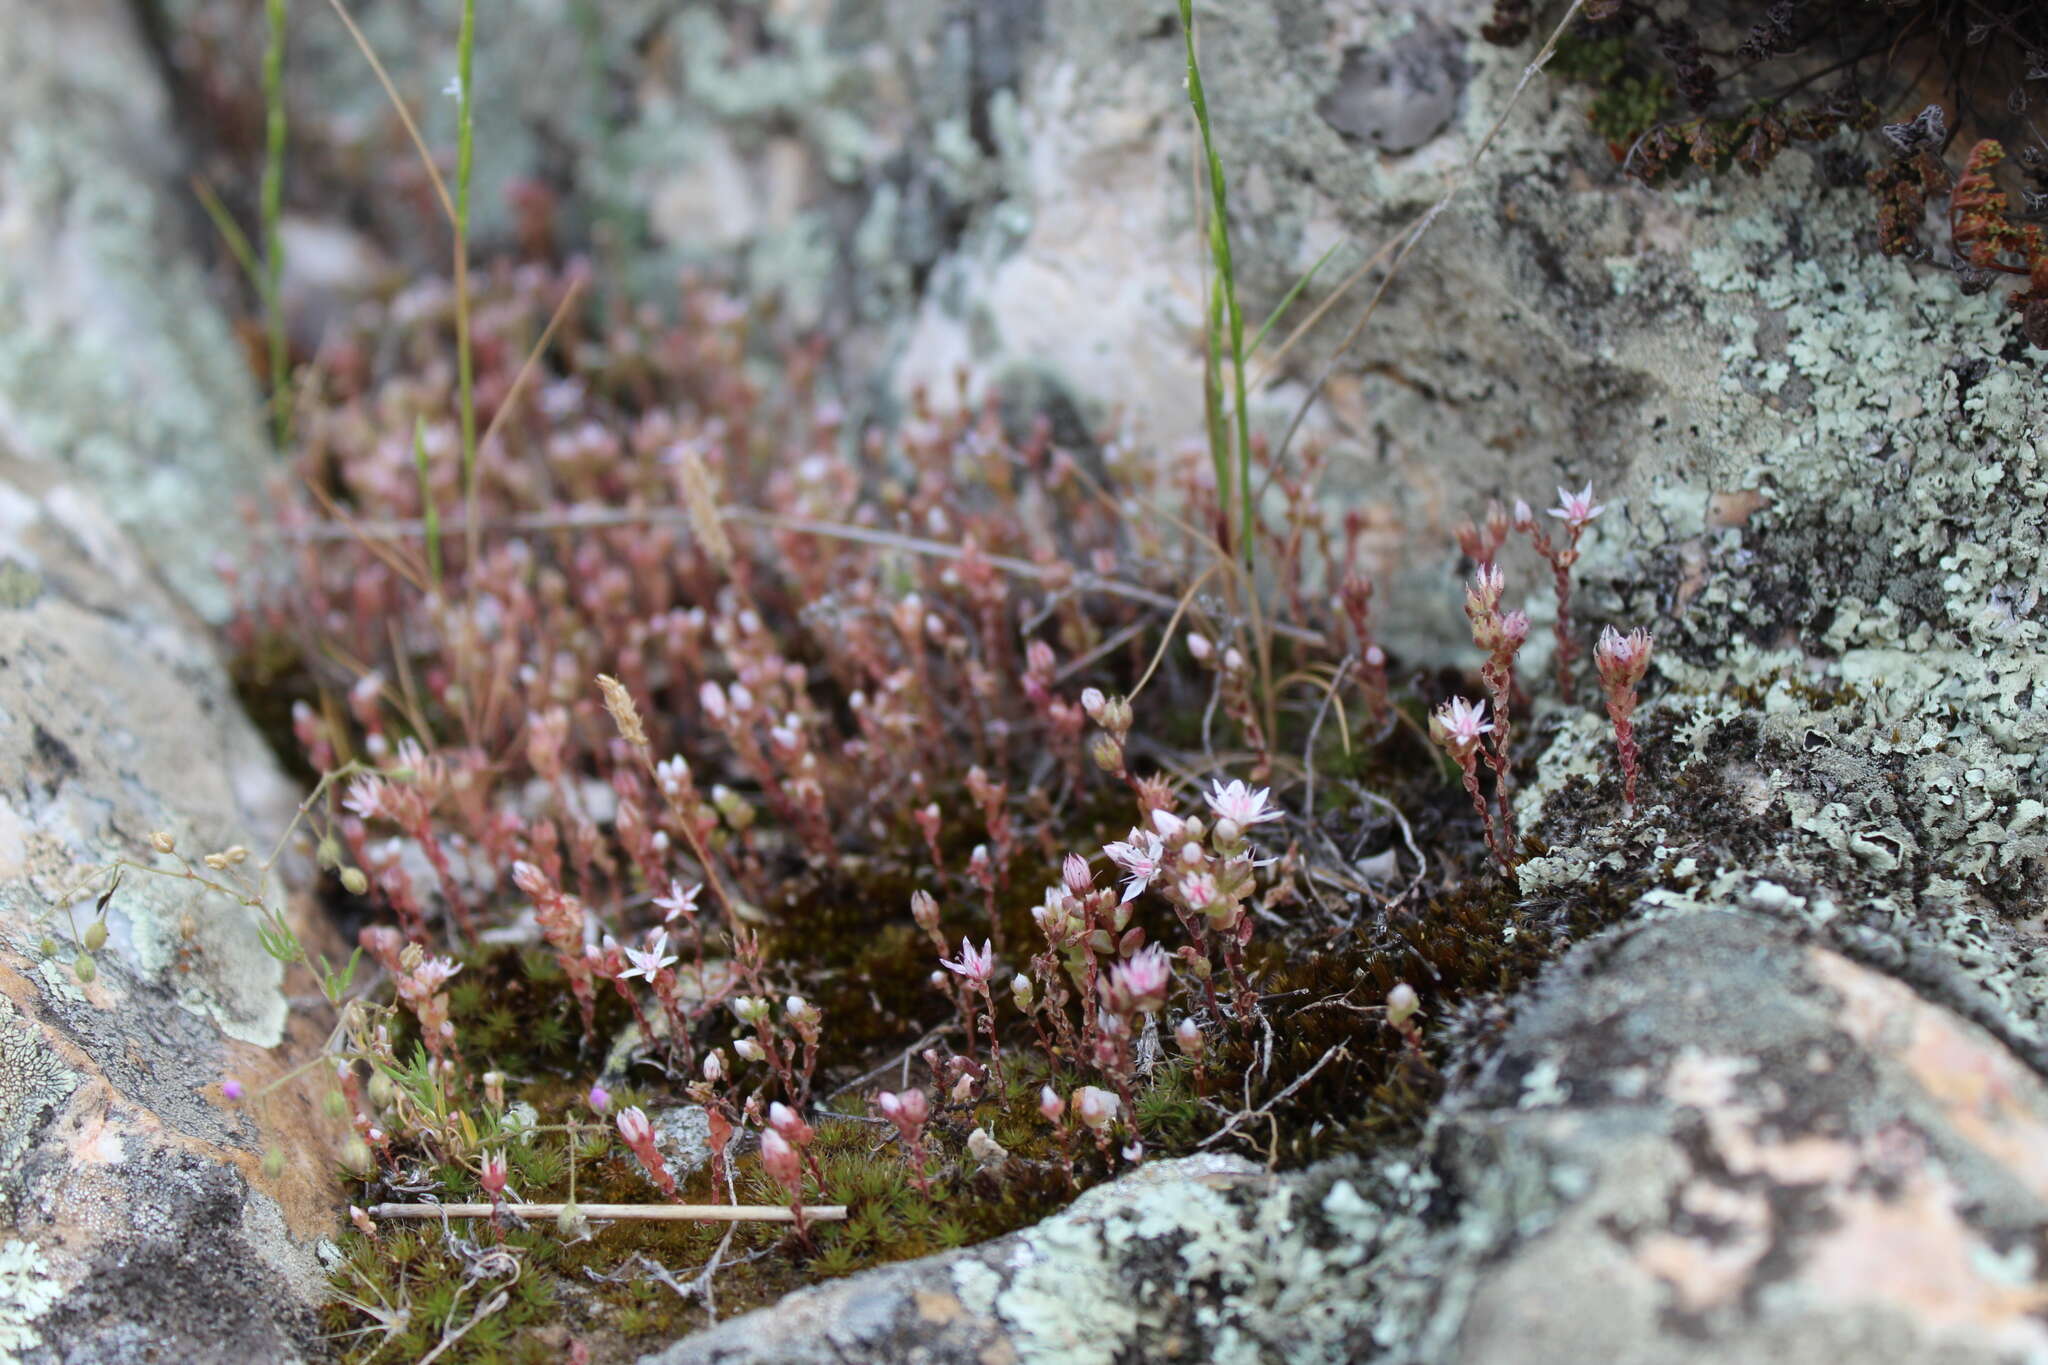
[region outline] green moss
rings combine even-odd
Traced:
[[[1560,41],[1548,70],[1559,78],[1586,85],[1595,92],[1588,106],[1588,119],[1595,131],[1609,142],[1625,148],[1666,114],[1674,96],[1671,84],[1661,71],[1647,69],[1630,39],[1619,35],[1588,38],[1569,34]]]

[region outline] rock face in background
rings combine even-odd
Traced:
[[[244,1110],[221,1103],[221,1081],[232,1073],[254,1093],[307,1042],[288,1035],[284,972],[258,945],[254,913],[183,883],[131,872],[109,904],[109,936],[90,984],[76,979],[71,928],[54,899],[111,858],[159,863],[146,840],[164,829],[191,855],[279,835],[298,798],[241,710],[194,606],[210,610],[223,599],[206,562],[257,464],[254,406],[229,332],[164,220],[163,91],[119,5],[0,2],[0,777],[0,1360],[104,1362],[296,1359],[323,1279],[311,1249],[330,1224],[323,1129],[302,1094],[288,1089]],[[258,1171],[270,1145],[289,1152],[280,1177]]]
[[[52,5],[12,0],[0,7],[0,387],[0,439],[16,456],[62,467],[79,486],[91,489],[119,526],[136,537],[155,568],[188,603],[213,620],[224,617],[228,598],[211,566],[214,555],[239,545],[235,500],[253,492],[265,459],[242,350],[210,297],[183,230],[190,205],[167,94],[123,3],[107,0]]]
[[[891,417],[919,385],[950,406],[961,373],[975,396],[995,387],[1020,419],[1042,411],[1071,446],[1114,432],[1148,445],[1182,441],[1199,430],[1205,259],[1191,178],[1197,141],[1183,91],[1184,51],[1173,6],[1102,5],[1089,0],[982,0],[927,4],[802,0],[752,5],[520,0],[481,25],[476,61],[478,238],[513,250],[533,185],[554,186],[562,241],[595,240],[604,278],[629,278],[638,296],[667,301],[678,265],[703,262],[736,277],[752,299],[775,299],[780,322],[834,338],[834,379],[853,418]],[[1323,282],[1333,283],[1434,198],[1498,109],[1517,66],[1497,52],[1466,52],[1475,3],[1449,7],[1420,0],[1269,0],[1202,13],[1217,132],[1231,164],[1246,312],[1256,321],[1333,245]],[[1306,429],[1338,442],[1338,481],[1379,526],[1448,529],[1468,513],[1462,486],[1496,487],[1510,469],[1535,494],[1559,465],[1578,471],[1586,430],[1538,400],[1556,381],[1560,324],[1518,304],[1504,327],[1497,295],[1419,270],[1389,303],[1374,364],[1346,370]],[[379,238],[410,243],[413,267],[445,271],[446,235],[383,94],[331,9],[312,4],[292,10],[293,109],[309,199],[337,177],[358,187],[330,210],[375,223]],[[180,66],[248,131],[212,163],[222,184],[247,180],[256,158],[262,24],[248,0],[159,0]],[[366,0],[351,7],[437,148],[452,147],[455,5]],[[1278,432],[1355,312],[1355,299],[1290,357],[1258,402],[1260,424]],[[1554,147],[1576,135],[1576,112],[1534,108],[1531,145]],[[1444,557],[1387,556],[1381,573],[1435,586]],[[1388,620],[1412,641],[1445,637],[1397,604]],[[1541,159],[1495,154],[1501,171],[1526,171]],[[1472,250],[1471,239],[1447,233],[1446,252]]]

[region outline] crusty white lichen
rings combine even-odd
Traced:
[[[0,1244],[0,1365],[17,1365],[24,1353],[41,1345],[42,1339],[34,1324],[56,1301],[62,1288],[50,1275],[47,1263],[36,1245],[15,1238]]]
[[[1992,1003],[2010,1034],[2047,1044],[2048,984],[2025,965],[2025,947],[1997,926],[2000,914],[2027,913],[2048,889],[2048,789],[2036,761],[2048,736],[2048,656],[2039,609],[2048,533],[2048,450],[2037,364],[2008,356],[2009,322],[1998,298],[1963,298],[1947,273],[1874,258],[1867,249],[1869,203],[1861,194],[1827,189],[1790,157],[1759,185],[1717,183],[1676,196],[1694,220],[1693,246],[1662,269],[1689,282],[1706,339],[1720,338],[1721,375],[1688,411],[1689,428],[1645,441],[1629,492],[1638,513],[1603,527],[1587,568],[1612,610],[1648,600],[1629,570],[1662,561],[1680,574],[1679,598],[1668,605],[1647,717],[1666,710],[1678,727],[1652,762],[1671,775],[1736,742],[1755,766],[1748,774],[1721,751],[1717,781],[1739,800],[1692,810],[1651,788],[1646,830],[1569,841],[1524,870],[1524,890],[1561,890],[1622,849],[1678,851],[1717,843],[1717,820],[1781,833],[1755,868],[1703,850],[1705,881],[1658,897],[1742,902],[1829,926],[1867,952],[1909,943],[1943,952],[1949,979],[1975,1009]],[[1558,731],[1523,810],[1528,813],[1607,760],[1604,727],[1584,717]],[[1760,505],[1730,525],[1708,526],[1699,513],[1712,495],[1738,492]],[[1781,899],[1750,895],[1759,876],[1801,885]]]
[[[31,1021],[24,1019],[9,1001],[0,998],[0,1212],[11,1202],[8,1195],[21,1186],[17,1174],[20,1162],[44,1122],[75,1090],[81,1079],[48,1044]]]
[[[1454,1230],[1432,1228],[1421,1214],[1438,1187],[1428,1167],[1400,1158],[1274,1177],[1239,1158],[1216,1156],[1152,1163],[1085,1194],[1064,1212],[981,1253],[952,1260],[946,1272],[951,1290],[971,1315],[1000,1324],[1003,1342],[1022,1365],[1090,1365],[1141,1356],[1194,1352],[1221,1365],[1355,1360],[1374,1350],[1438,1349],[1456,1327],[1456,1306],[1471,1282],[1470,1251],[1495,1240],[1508,1224],[1485,1208]]]

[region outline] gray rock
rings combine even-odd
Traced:
[[[1318,112],[1335,130],[1393,154],[1416,151],[1443,131],[1455,114],[1464,82],[1462,44],[1426,20],[1384,49],[1353,47],[1345,50],[1335,86],[1317,103]]]
[[[689,1104],[659,1109],[650,1115],[655,1131],[657,1145],[672,1174],[679,1179],[709,1164],[711,1158],[708,1113],[701,1105]]]
[[[195,609],[218,621],[229,606],[212,557],[242,545],[237,501],[255,493],[266,461],[243,351],[210,298],[185,236],[193,214],[163,81],[134,28],[130,7],[110,0],[58,4],[0,0],[0,436],[15,456],[62,467],[144,546],[154,566]]]
[[[1478,1273],[1456,1345],[1440,1360],[1538,1365],[1599,1359],[1673,1365],[1734,1361],[1996,1362],[2048,1358],[2037,1231],[2048,1222],[2048,1086],[1993,1035],[1782,925],[1737,913],[1687,912],[1584,945],[1526,1001],[1502,1052],[1450,1110],[1440,1136],[1452,1180],[1467,1182],[1467,1219],[1493,1217],[1519,1197],[1525,1212]]]
[[[1356,1305],[1369,1291],[1380,1248],[1417,1225],[1413,1212],[1392,1218],[1359,1195],[1362,1174],[1333,1170],[1272,1178],[1238,1157],[1200,1157],[1155,1163],[1085,1194],[1066,1210],[1031,1229],[967,1250],[877,1270],[792,1294],[776,1307],[734,1320],[641,1360],[643,1365],[783,1365],[868,1360],[967,1365],[996,1361],[1105,1365],[1129,1359],[1344,1361],[1359,1345]]]
[[[109,935],[89,984],[76,979],[70,923],[55,901],[110,858],[168,866],[146,843],[151,831],[168,830],[193,857],[283,829],[297,798],[241,712],[209,642],[150,572],[132,543],[65,473],[0,453],[0,559],[15,587],[0,609],[0,945],[0,1258],[12,1266],[21,1310],[11,1329],[0,1286],[0,1338],[13,1331],[15,1358],[137,1362],[169,1349],[198,1360],[294,1358],[324,1282],[310,1250],[332,1223],[327,1140],[311,1100],[296,1086],[242,1109],[220,1103],[220,1084],[232,1073],[253,1093],[317,1041],[310,1021],[288,1024],[283,969],[258,946],[256,912],[185,882],[130,871],[107,906]],[[258,1174],[264,1151],[275,1146],[289,1158],[281,1178]],[[90,896],[73,910],[83,928],[94,909]],[[291,904],[272,878],[273,904]]]
[[[71,921],[55,905],[80,879],[116,858],[165,867],[146,840],[166,830],[191,857],[279,834],[298,798],[244,716],[193,605],[211,611],[224,600],[207,562],[256,466],[256,418],[229,333],[177,249],[160,185],[165,97],[121,7],[111,4],[39,5],[0,0],[0,482],[0,1308],[0,1359],[59,1362],[286,1360],[302,1356],[324,1280],[311,1249],[332,1224],[329,1158],[315,1106],[296,1086],[255,1101],[256,1091],[309,1051],[314,1024],[288,1022],[283,969],[257,945],[255,912],[187,882],[130,871],[107,906],[108,935],[90,982],[78,979]],[[251,1092],[246,1108],[222,1104],[220,1086],[232,1074]],[[281,1177],[260,1174],[265,1150],[286,1154]],[[263,884],[274,905],[292,905],[275,876]],[[90,896],[73,911],[82,929],[94,910]]]

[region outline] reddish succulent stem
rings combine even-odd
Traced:
[[[986,982],[982,981],[978,985],[983,1004],[983,1024],[986,1031],[990,1053],[989,1065],[995,1085],[999,1088],[1003,1086],[1004,1080],[997,1039],[993,1001]]]
[[[1478,777],[1476,752],[1468,751],[1458,757],[1464,786],[1484,824],[1487,844],[1505,874],[1511,870],[1510,860],[1499,837],[1491,807],[1481,791]]]
[[[1624,819],[1633,818],[1639,763],[1639,750],[1634,738],[1631,715],[1634,699],[1631,695],[1626,706],[1610,700],[1607,709],[1615,727],[1616,742],[1623,778],[1623,797],[1622,814]]]

